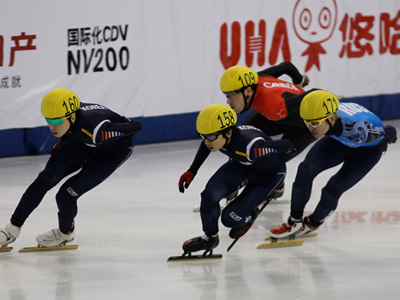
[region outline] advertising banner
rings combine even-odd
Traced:
[[[279,1],[257,0],[240,1],[236,0],[165,0],[125,0],[45,1],[7,1],[0,11],[0,129],[36,127],[46,125],[40,113],[40,102],[46,92],[57,87],[64,87],[75,91],[83,102],[100,103],[128,117],[153,117],[197,112],[210,103],[225,103],[225,99],[219,88],[219,80],[224,70],[234,65],[244,65],[258,71],[284,61],[292,61],[302,73],[307,73],[311,79],[310,88],[322,88],[349,98],[380,95],[398,96],[400,73],[400,0],[373,1],[361,0],[283,0]]]

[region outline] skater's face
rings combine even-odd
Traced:
[[[225,138],[223,134],[219,133],[215,133],[208,135],[213,137],[213,139],[215,135],[217,138],[212,141],[211,142],[208,138],[207,140],[207,135],[204,135],[202,136],[204,140],[206,146],[211,152],[215,152],[220,150],[228,143],[229,143],[232,133],[232,130],[230,130],[225,134],[227,138]]]
[[[327,118],[322,118],[324,119],[309,121],[311,120],[304,120],[304,121],[312,135],[316,138],[320,138],[325,135],[330,128],[335,123],[335,119],[334,115],[332,115]]]
[[[225,94],[227,98],[227,104],[238,114],[242,112],[245,108],[247,103],[251,97],[253,93],[253,90],[249,87],[247,87],[244,91],[244,97],[242,91],[233,92],[225,93]]]
[[[70,121],[66,118],[62,118],[60,119],[46,119],[50,130],[52,134],[56,137],[61,137],[66,134],[69,129],[71,125]],[[76,119],[76,115],[74,113],[70,118],[71,122],[74,123]]]

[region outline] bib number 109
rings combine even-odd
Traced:
[[[242,85],[244,87],[250,86],[255,84],[257,83],[256,80],[255,75],[253,73],[249,72],[250,73],[244,73],[243,76],[239,76],[238,80]]]

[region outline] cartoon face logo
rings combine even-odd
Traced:
[[[337,18],[337,6],[335,0],[322,0],[316,1],[298,0],[295,6],[293,14],[293,27],[298,38],[307,43],[320,43],[328,40],[331,36],[335,27]]]
[[[298,38],[309,45],[307,49],[302,54],[302,56],[309,56],[306,67],[306,73],[314,64],[319,70],[320,68],[319,55],[327,53],[321,45],[321,43],[327,40],[332,36],[337,20],[337,7],[336,0],[321,0],[317,1],[305,0],[297,0],[294,9],[292,19],[294,30]]]

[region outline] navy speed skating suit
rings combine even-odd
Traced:
[[[81,103],[81,107],[76,113],[76,119],[68,131],[56,145],[44,169],[23,195],[11,219],[13,225],[21,227],[32,212],[40,203],[47,192],[67,176],[79,170],[79,172],[68,179],[61,187],[56,196],[58,209],[59,229],[65,233],[74,228],[74,219],[77,213],[77,201],[79,197],[102,182],[109,176],[131,155],[133,148],[133,137],[142,127],[140,122],[129,120],[101,105]]]
[[[261,204],[281,183],[284,179],[286,174],[286,167],[283,155],[292,151],[292,143],[288,140],[273,140],[259,129],[252,126],[245,125],[234,127],[231,141],[219,151],[230,157],[229,161],[222,165],[208,181],[204,190],[201,194],[201,203],[200,210],[203,228],[206,235],[211,236],[218,232],[218,222],[220,214],[220,207],[219,203],[223,197],[245,185],[244,189],[237,198],[226,206],[221,215],[221,220],[224,225],[231,228],[240,228],[250,221],[254,208]],[[189,170],[196,173],[210,153],[203,140]]]
[[[329,130],[311,149],[303,162],[299,165],[297,175],[293,185],[291,203],[291,217],[295,219],[302,219],[303,215],[304,209],[310,197],[312,188],[312,182],[317,175],[327,169],[343,164],[337,173],[331,177],[322,191],[320,200],[315,210],[309,217],[310,224],[316,227],[324,221],[337,207],[340,196],[363,178],[378,162],[387,149],[387,142],[385,138],[385,131],[382,121],[375,115],[359,104],[353,103],[340,103],[339,109],[336,113],[340,116]]]

